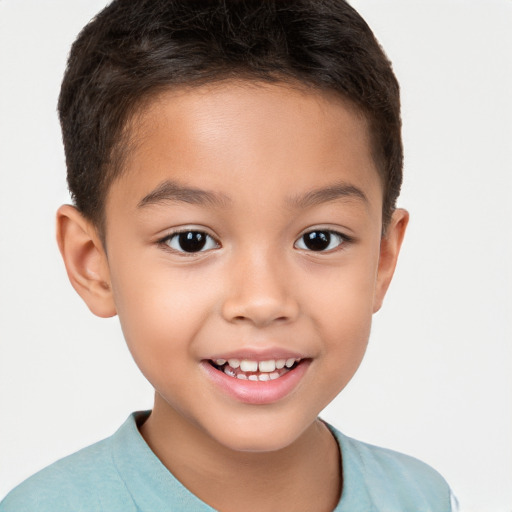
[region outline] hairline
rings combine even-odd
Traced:
[[[375,166],[375,170],[382,186],[383,208],[383,222],[382,231],[384,235],[391,213],[384,212],[387,192],[386,173],[382,156],[378,154],[379,142],[375,133],[375,122],[368,109],[359,104],[347,94],[328,86],[285,73],[272,73],[265,77],[245,70],[234,75],[222,74],[211,77],[193,79],[178,83],[167,82],[150,88],[126,109],[126,117],[120,128],[118,133],[114,135],[116,139],[110,151],[108,162],[103,163],[103,182],[100,189],[100,206],[94,217],[89,219],[96,229],[104,247],[106,240],[106,205],[109,193],[113,184],[124,176],[128,170],[124,169],[127,160],[133,153],[143,139],[142,129],[145,117],[152,105],[156,103],[159,98],[171,92],[179,94],[204,89],[220,87],[225,84],[231,84],[242,87],[255,87],[269,85],[290,88],[305,94],[318,94],[331,101],[337,101],[364,121],[371,155]]]

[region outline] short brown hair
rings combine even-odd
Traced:
[[[144,102],[163,89],[183,85],[197,85],[233,78],[273,82],[297,82],[319,90],[335,91],[353,103],[368,118],[372,139],[372,148],[384,188],[383,223],[385,227],[395,207],[402,180],[403,151],[402,147],[399,88],[390,63],[367,24],[345,0],[114,0],[83,29],[71,49],[58,104],[66,156],[69,188],[76,207],[98,227],[102,227],[106,194],[112,181],[122,172],[123,132],[130,118]]]

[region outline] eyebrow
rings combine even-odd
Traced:
[[[367,204],[369,203],[368,198],[361,189],[353,185],[342,182],[329,186],[310,191],[300,196],[294,196],[290,198],[289,202],[294,208],[301,209],[311,207],[327,202],[333,201],[342,198],[346,198],[350,199],[355,198]]]
[[[223,207],[229,202],[229,198],[223,194],[216,193],[193,187],[189,187],[181,184],[175,181],[167,180],[160,184],[143,198],[139,202],[137,207],[142,208],[151,205],[155,205],[168,202],[181,202],[199,205],[206,205],[218,207]]]

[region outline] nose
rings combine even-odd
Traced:
[[[228,291],[222,306],[222,315],[229,323],[248,323],[258,327],[263,327],[277,323],[286,323],[295,320],[299,313],[299,304],[293,293],[291,280],[285,264],[274,256],[253,253],[230,266],[228,280],[229,284]]]

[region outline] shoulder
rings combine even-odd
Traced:
[[[105,503],[105,495],[102,491],[108,488],[109,501],[117,507],[122,503],[124,508],[127,512],[134,510],[131,500],[126,500],[126,491],[112,459],[112,452],[110,447],[111,437],[81,450],[56,462],[30,477],[10,492],[0,504],[0,512],[56,512],[73,510],[91,512],[109,510],[109,503]]]
[[[359,458],[367,474],[374,473],[382,477],[393,478],[399,477],[401,482],[418,482],[422,484],[426,487],[446,489],[447,485],[445,479],[432,467],[418,459],[408,455],[388,449],[376,446],[349,438],[347,438],[354,452]]]
[[[350,438],[331,428],[340,446],[342,454],[344,477],[344,485],[355,487],[364,485],[364,492],[376,510],[390,509],[394,510],[436,512],[451,512],[451,491],[446,481],[437,471],[427,464],[413,457],[388,449],[379,447]]]

